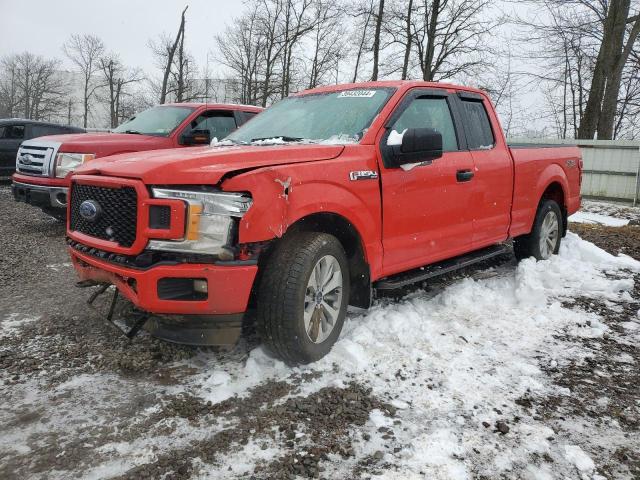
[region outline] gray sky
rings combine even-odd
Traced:
[[[148,39],[164,32],[175,34],[179,25],[179,14],[188,3],[186,39],[189,51],[195,56],[198,65],[206,66],[208,52],[214,46],[213,35],[223,31],[225,24],[241,13],[243,5],[241,0],[184,0],[180,2],[169,0],[17,0],[0,0],[0,56],[27,50],[48,57],[60,58],[69,66],[61,50],[62,43],[73,33],[93,33],[103,40],[107,48],[120,54],[123,61],[130,66],[138,66],[149,72],[153,67],[153,60],[147,45]]]

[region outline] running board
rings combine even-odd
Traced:
[[[374,288],[381,290],[392,290],[401,288],[414,283],[430,279],[492,258],[509,252],[510,248],[505,244],[498,244],[479,250],[433,264],[384,278],[375,283]]]

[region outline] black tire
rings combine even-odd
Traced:
[[[270,255],[263,270],[258,291],[256,319],[258,333],[266,346],[271,352],[289,364],[303,364],[317,361],[329,352],[339,336],[343,325],[349,300],[349,267],[346,255],[340,242],[332,235],[314,232],[296,232],[288,235],[280,241],[272,255]],[[342,275],[342,297],[337,320],[327,338],[320,343],[314,343],[310,338],[305,328],[304,315],[305,295],[311,273],[318,262],[328,254],[338,261]]]
[[[517,259],[521,260],[525,258],[533,257],[537,260],[546,260],[551,255],[545,255],[541,248],[541,236],[543,233],[543,223],[548,214],[552,213],[555,215],[558,228],[555,245],[552,249],[550,247],[551,254],[557,254],[560,248],[561,240],[563,232],[563,217],[559,206],[554,200],[543,199],[538,208],[531,233],[526,235],[519,236],[514,239],[514,252]]]

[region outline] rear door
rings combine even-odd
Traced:
[[[472,183],[468,175],[460,175],[461,172],[473,172],[473,159],[466,147],[459,116],[453,95],[445,90],[433,89],[410,90],[385,125],[386,129],[380,140],[383,219],[382,237],[384,252],[383,266],[386,275],[406,270],[464,253],[471,249],[473,224]],[[444,152],[442,157],[407,169],[386,167],[384,157],[390,154],[389,137],[397,137],[408,128],[434,128],[442,134]]]
[[[474,249],[481,248],[505,240],[508,236],[510,222],[513,187],[513,162],[500,131],[494,131],[491,125],[499,125],[493,109],[484,96],[470,92],[459,92],[458,100],[463,121],[467,144],[475,165],[475,173],[473,181],[473,245]]]
[[[17,152],[20,145],[25,138],[25,125],[16,123],[17,124],[7,124],[1,127],[0,128],[0,169],[4,173],[11,172],[15,170]]]

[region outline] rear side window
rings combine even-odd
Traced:
[[[419,97],[414,99],[394,124],[392,129],[401,135],[406,129],[413,128],[429,128],[437,130],[442,135],[443,147],[443,151],[458,151],[458,144],[455,129],[448,103],[446,98]]]
[[[466,132],[468,147],[471,150],[489,149],[493,147],[495,141],[486,109],[481,101],[462,100],[464,112]]]
[[[236,123],[232,112],[228,111],[210,111],[204,113],[191,122],[189,127],[183,132],[188,134],[194,130],[208,130],[212,139],[215,138],[221,140],[236,129]]]

